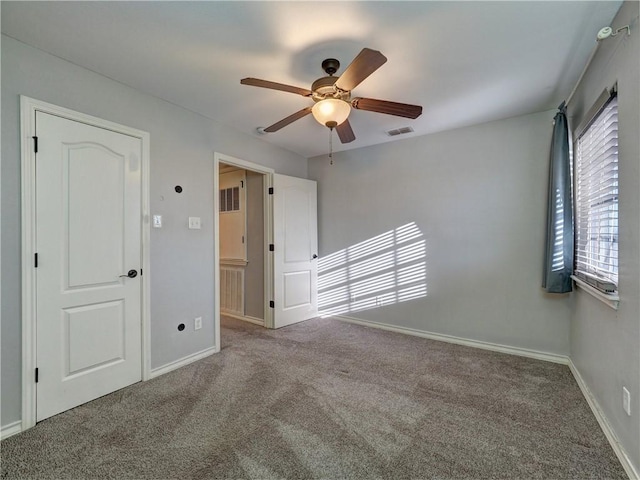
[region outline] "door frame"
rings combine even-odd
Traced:
[[[264,179],[263,185],[264,231],[265,242],[264,249],[264,324],[265,328],[274,328],[273,311],[269,306],[269,301],[273,299],[273,258],[268,249],[268,244],[273,243],[273,196],[268,193],[273,184],[274,169],[214,151],[214,172],[213,193],[214,221],[214,325],[216,342],[219,348],[221,347],[220,336],[220,286],[219,219],[219,164],[223,163],[262,174]]]
[[[144,273],[141,277],[141,336],[142,370],[141,375],[143,382],[150,378],[150,260],[149,248],[150,238],[149,206],[150,202],[149,176],[150,158],[150,137],[149,133],[21,95],[20,100],[21,124],[21,242],[22,249],[21,262],[22,282],[21,286],[22,298],[22,408],[21,429],[25,430],[36,425],[36,386],[34,374],[37,365],[36,322],[36,278],[33,261],[36,250],[36,186],[34,140],[36,133],[36,112],[46,113],[81,123],[109,130],[140,139],[142,143],[141,174],[141,205],[142,209],[141,228],[141,267]]]

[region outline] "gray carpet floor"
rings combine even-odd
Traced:
[[[1,477],[8,479],[28,478],[83,479],[96,478],[181,479],[246,478],[335,479],[402,479],[406,478],[471,479],[550,479],[627,478],[566,366],[386,332],[329,319],[317,319],[274,331],[226,318],[222,327],[222,352],[155,379],[131,386],[46,420],[1,444]]]

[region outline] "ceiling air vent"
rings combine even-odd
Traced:
[[[401,127],[403,128],[394,129],[387,131],[386,134],[390,136],[394,136],[401,135],[409,133],[414,132],[413,128],[411,127]]]

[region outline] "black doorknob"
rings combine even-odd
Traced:
[[[126,275],[120,275],[120,277],[122,277],[135,278],[137,275],[137,271],[133,269],[130,269]]]
[[[314,259],[318,258],[318,255],[317,254],[313,254],[312,258]]]

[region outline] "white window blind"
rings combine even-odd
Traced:
[[[617,97],[613,96],[585,130],[579,135],[576,145],[576,248],[575,256],[576,271],[589,274],[612,282],[617,285],[618,279],[618,196],[619,192],[618,175],[618,110]]]

